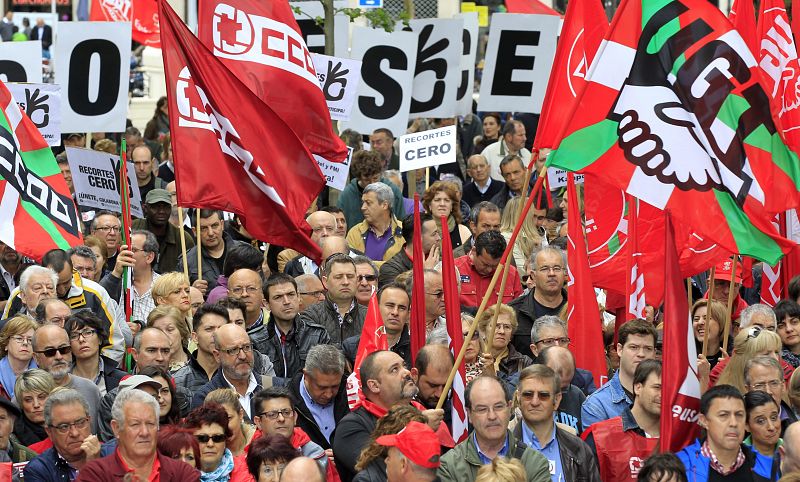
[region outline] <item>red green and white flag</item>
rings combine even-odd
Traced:
[[[587,83],[558,149],[549,157],[548,165],[592,174],[658,208],[669,210],[673,216],[730,252],[745,254],[774,264],[794,244],[778,235],[771,223],[772,216],[798,204],[799,160],[784,144],[770,115],[769,98],[759,82],[760,71],[744,40],[715,6],[704,0],[624,0],[588,74]]]
[[[48,250],[59,248],[65,250],[82,242],[77,212],[65,180],[48,145],[28,116],[21,110],[4,83],[0,82],[0,169],[0,240],[21,254],[39,261]]]

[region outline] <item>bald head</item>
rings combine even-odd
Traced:
[[[545,365],[557,372],[561,380],[561,389],[562,391],[569,387],[574,376],[575,370],[575,360],[573,355],[567,348],[559,346],[550,346],[541,351],[538,362]]]
[[[214,333],[214,340],[216,345],[226,347],[235,343],[236,340],[240,340],[248,337],[245,328],[240,325],[230,323],[220,326]]]
[[[319,464],[309,457],[297,457],[289,462],[286,466],[280,478],[280,482],[325,482],[325,476]]]
[[[783,438],[783,444],[779,449],[782,456],[781,469],[782,473],[786,474],[792,472],[800,471],[800,423],[791,423],[786,429]]]
[[[322,211],[317,211],[307,216],[307,221],[312,229],[311,238],[315,243],[320,244],[320,240],[327,237],[335,235],[336,231],[336,219],[334,215],[328,212]]]
[[[345,238],[336,236],[330,236],[320,240],[320,246],[322,253],[322,259],[324,260],[337,253],[344,254],[348,254],[349,249]]]

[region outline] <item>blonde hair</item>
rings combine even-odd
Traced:
[[[222,405],[229,405],[235,412],[240,413],[242,409],[242,406],[239,400],[239,396],[235,390],[228,388],[221,388],[212,391],[206,396],[203,402],[204,405],[210,403],[216,403]]]
[[[180,335],[182,346],[187,349],[190,336],[190,330],[185,318],[179,309],[171,305],[161,305],[154,308],[149,314],[147,318],[147,327],[152,327],[157,320],[164,318],[168,318],[172,319],[174,324]]]
[[[21,315],[14,317],[8,321],[0,332],[0,357],[5,357],[8,353],[8,345],[12,336],[21,335],[30,330],[36,330],[39,325],[32,319],[26,316]]]
[[[516,240],[516,245],[522,252],[526,260],[530,258],[535,248],[542,246],[542,237],[536,225],[535,215],[533,207],[528,212],[523,222],[519,235]],[[518,196],[509,200],[502,212],[500,231],[502,233],[510,233],[514,231],[522,203],[526,202],[527,198],[522,196]]]
[[[800,370],[795,369],[792,374],[789,380],[787,393],[787,397],[789,402],[792,407],[796,409],[800,408]]]
[[[488,335],[487,330],[495,313],[498,308],[501,315],[509,315],[512,326],[512,333],[515,332],[518,326],[518,321],[514,309],[505,304],[497,304],[486,309],[479,320],[478,325],[479,333],[485,337]]]
[[[726,384],[734,386],[742,393],[746,392],[744,385],[744,370],[746,362],[758,354],[767,351],[780,351],[782,346],[780,336],[776,333],[756,327],[752,327],[741,330],[734,340],[734,345],[733,354],[730,360],[723,370],[716,383],[717,385]]]
[[[16,380],[14,388],[15,394],[15,398],[20,402],[25,393],[32,392],[40,392],[49,395],[56,387],[54,380],[51,374],[45,370],[36,368],[27,370],[19,375]]]
[[[190,286],[188,277],[183,272],[169,272],[158,277],[153,283],[151,290],[152,297],[157,305],[160,304],[158,298],[162,298],[167,296],[174,291],[178,289],[183,285]]]
[[[478,471],[474,482],[526,482],[526,477],[525,468],[519,460],[513,459],[507,459],[503,457],[496,457],[491,464],[483,465]]]

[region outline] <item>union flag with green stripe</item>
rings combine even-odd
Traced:
[[[39,261],[46,252],[55,248],[67,249],[82,242],[77,212],[65,180],[48,145],[33,123],[19,107],[4,83],[0,82],[0,162],[0,240],[20,253]]]
[[[592,174],[658,208],[668,210],[692,229],[729,251],[749,255],[773,264],[795,244],[781,237],[770,223],[774,214],[798,205],[800,173],[797,156],[786,147],[770,114],[769,99],[759,81],[758,65],[746,43],[717,8],[705,0],[623,0],[588,74],[587,84],[556,151],[549,156],[548,165]]]

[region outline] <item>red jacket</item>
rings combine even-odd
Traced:
[[[80,470],[76,482],[120,482],[128,480],[125,469],[116,451],[105,457],[91,461]],[[199,482],[201,473],[184,462],[167,457],[157,452],[157,456],[160,467],[158,480],[165,482]]]
[[[601,480],[611,482],[636,481],[643,462],[652,455],[659,442],[659,438],[647,438],[639,434],[634,430],[625,430],[623,424],[623,418],[619,416],[592,425],[588,431],[583,435],[584,440],[590,433],[593,437],[596,450]]]
[[[461,292],[459,301],[462,306],[475,307],[479,306],[490,283],[492,275],[485,277],[479,274],[475,269],[469,254],[455,259],[455,266],[459,271],[461,283]],[[520,277],[515,267],[510,266],[504,293],[502,299],[502,303],[507,303],[523,294]],[[487,306],[492,306],[497,303],[497,296],[499,292],[500,279],[498,280],[493,294],[489,300]]]

